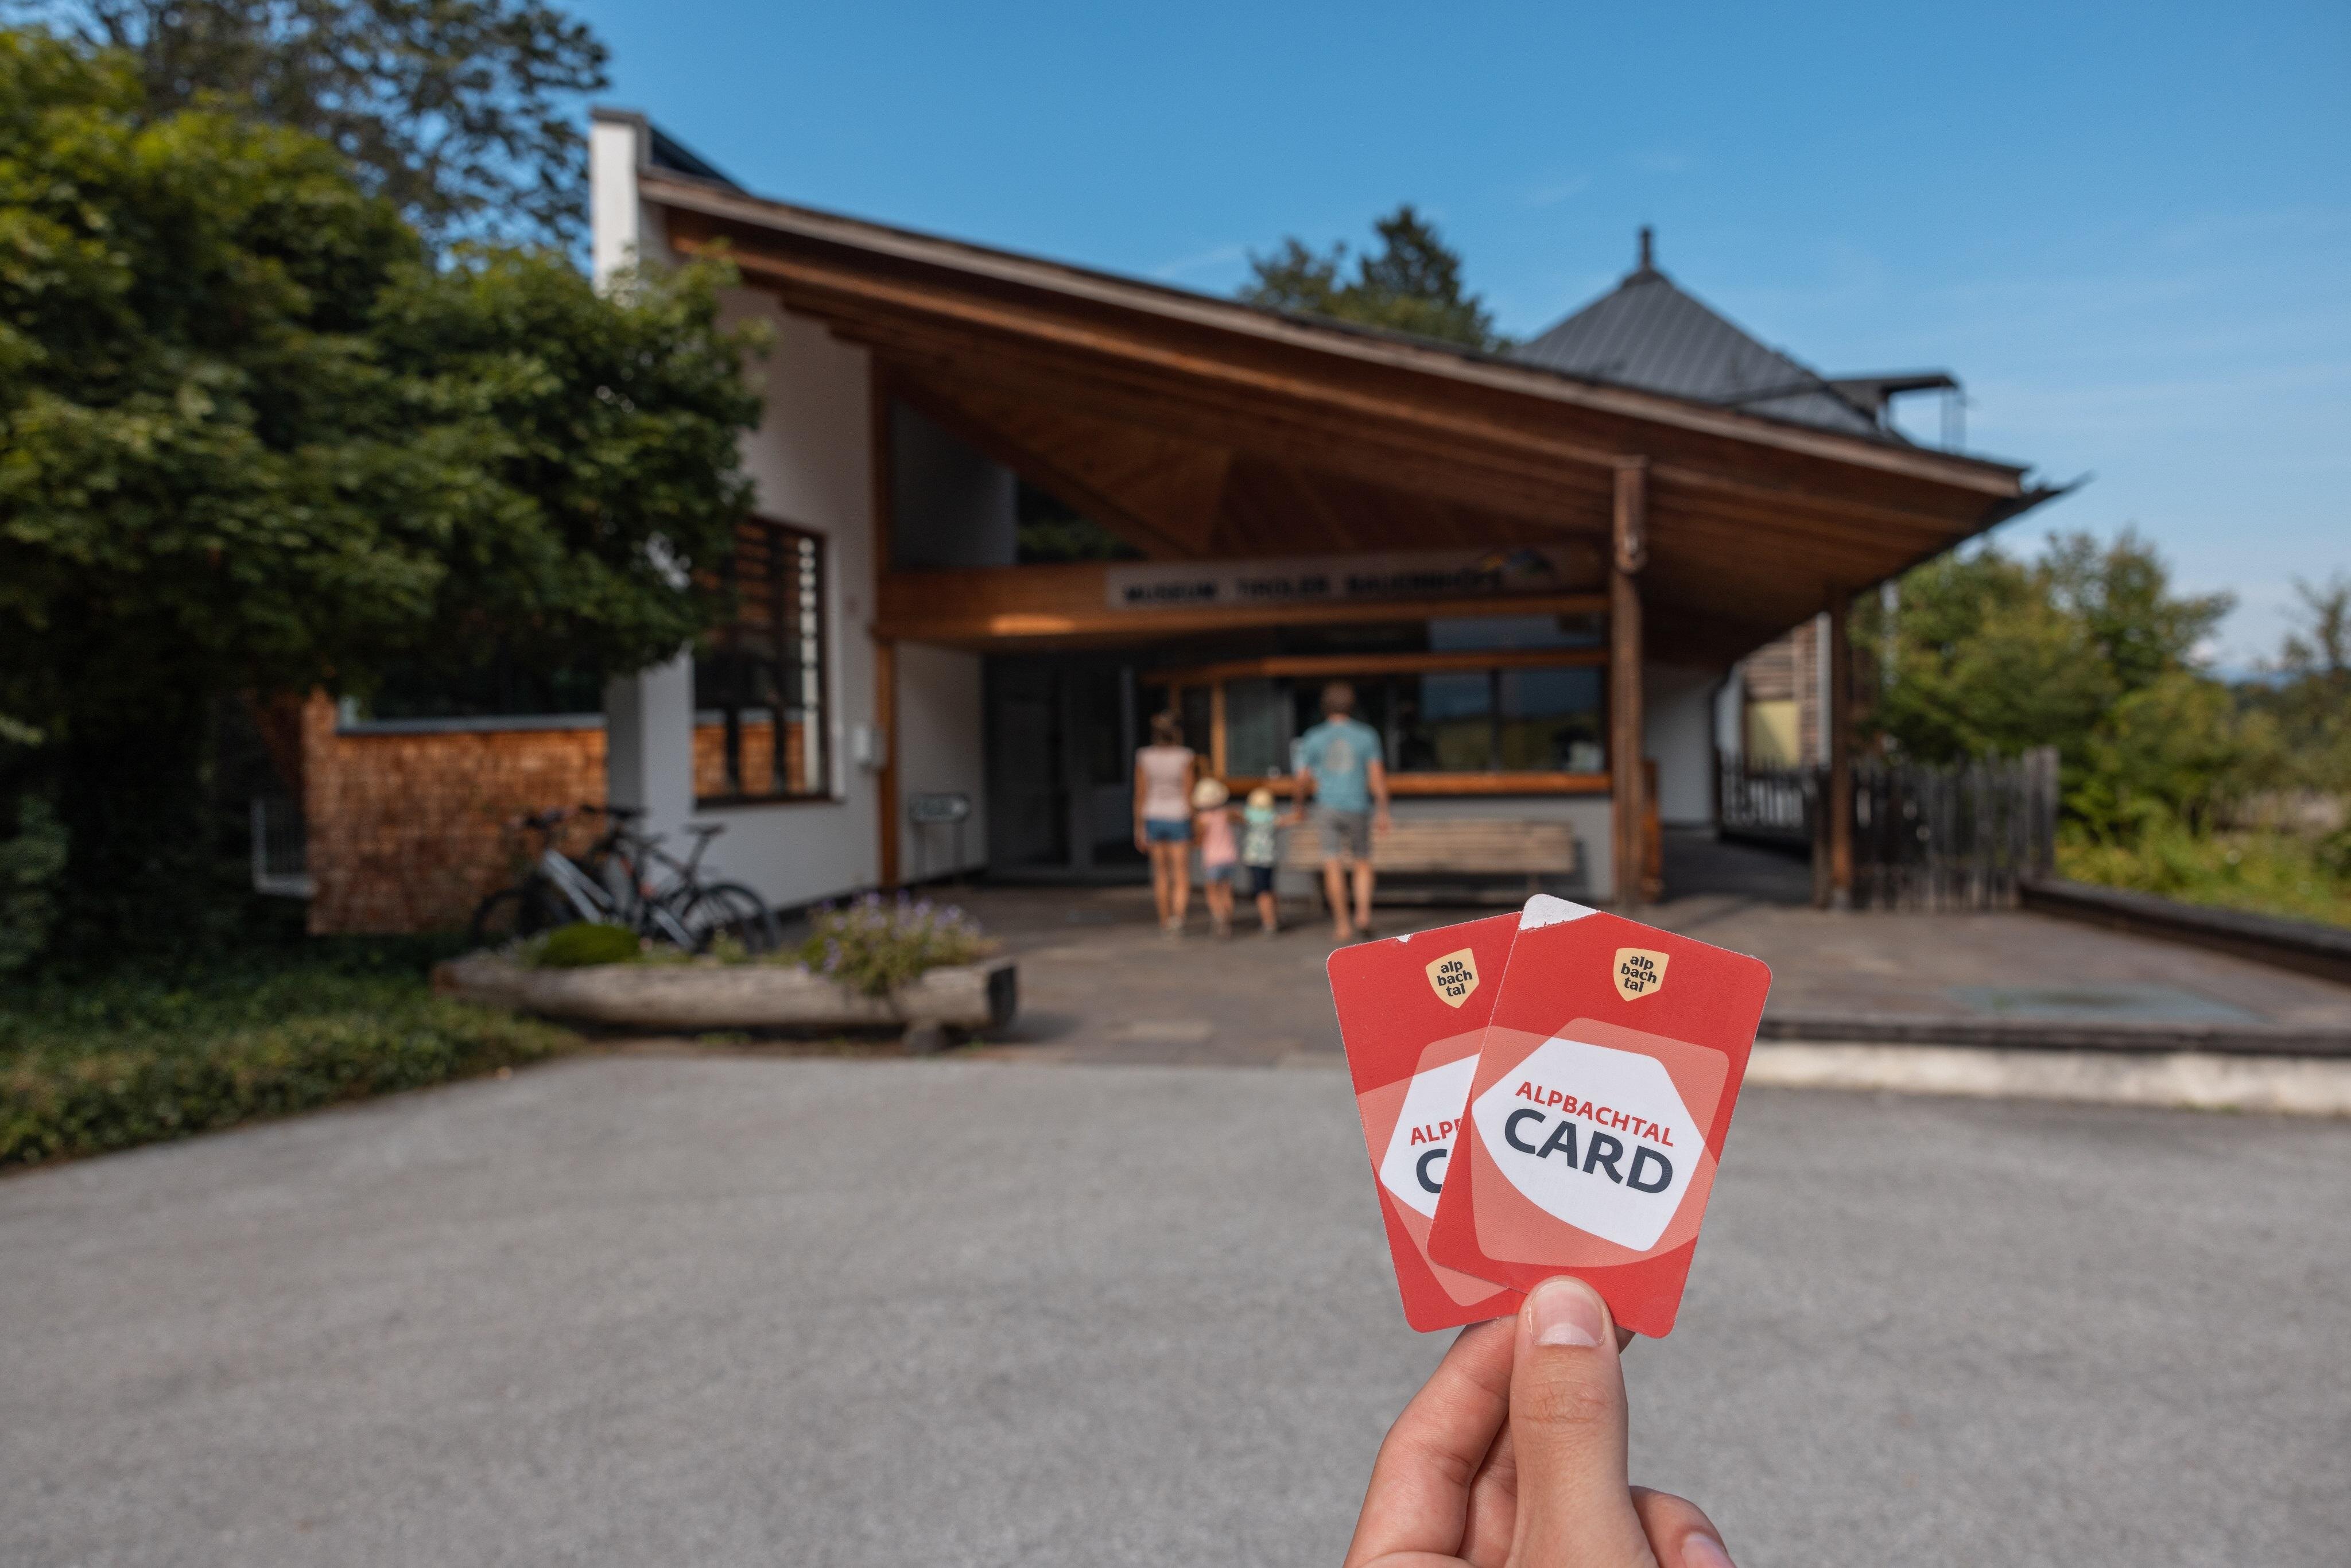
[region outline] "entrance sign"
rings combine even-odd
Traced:
[[[1528,549],[1479,552],[1454,551],[1197,562],[1165,562],[1112,565],[1104,575],[1108,605],[1119,611],[1367,601],[1468,598],[1561,591],[1573,586],[1575,564],[1567,550]]]

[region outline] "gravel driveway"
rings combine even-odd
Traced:
[[[1343,1075],[1328,1068],[1188,1068],[615,1054],[0,1181],[0,1561],[11,1564],[1024,1564],[1335,1563],[1382,1429],[1442,1349],[1401,1324]],[[2341,1564],[2351,1532],[2351,1125],[2155,1112],[1754,1091],[1740,1113],[1678,1333],[1632,1351],[1637,1477],[1704,1501],[1744,1568],[1771,1564]]]

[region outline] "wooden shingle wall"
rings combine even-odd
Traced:
[[[521,813],[605,799],[605,735],[601,727],[375,734],[338,734],[334,703],[316,694],[302,706],[302,778],[308,863],[316,888],[308,920],[315,934],[390,934],[460,927],[479,899],[519,871],[529,843],[507,825]]]

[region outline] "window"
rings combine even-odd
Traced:
[[[1471,776],[1513,776],[1532,788],[1587,789],[1605,771],[1605,650],[1570,646],[1346,655],[1278,656],[1173,673],[1169,676],[1191,745],[1222,762],[1223,772],[1241,780],[1289,773],[1294,742],[1320,719],[1320,695],[1329,680],[1345,679],[1356,692],[1355,716],[1380,733],[1392,781],[1417,794],[1480,787]],[[1196,740],[1192,733],[1217,712],[1213,694],[1221,691],[1221,724]]]
[[[1400,773],[1595,773],[1602,769],[1602,675],[1598,668],[1587,667],[1469,668],[1357,680],[1358,708],[1386,737],[1390,770]],[[1318,720],[1321,682],[1300,683],[1301,728]],[[1385,722],[1373,716],[1384,709]]]
[[[723,580],[735,598],[736,618],[717,631],[695,664],[695,774],[696,797],[704,801],[829,798],[831,782],[825,698],[823,540],[819,535],[756,518],[741,524]]]

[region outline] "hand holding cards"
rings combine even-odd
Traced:
[[[1329,961],[1330,977],[1408,1322],[1424,1331],[1513,1312],[1524,1290],[1551,1274],[1572,1273],[1594,1286],[1623,1326],[1653,1336],[1671,1330],[1770,980],[1761,961],[1558,899],[1538,897],[1523,912],[1341,949]]]

